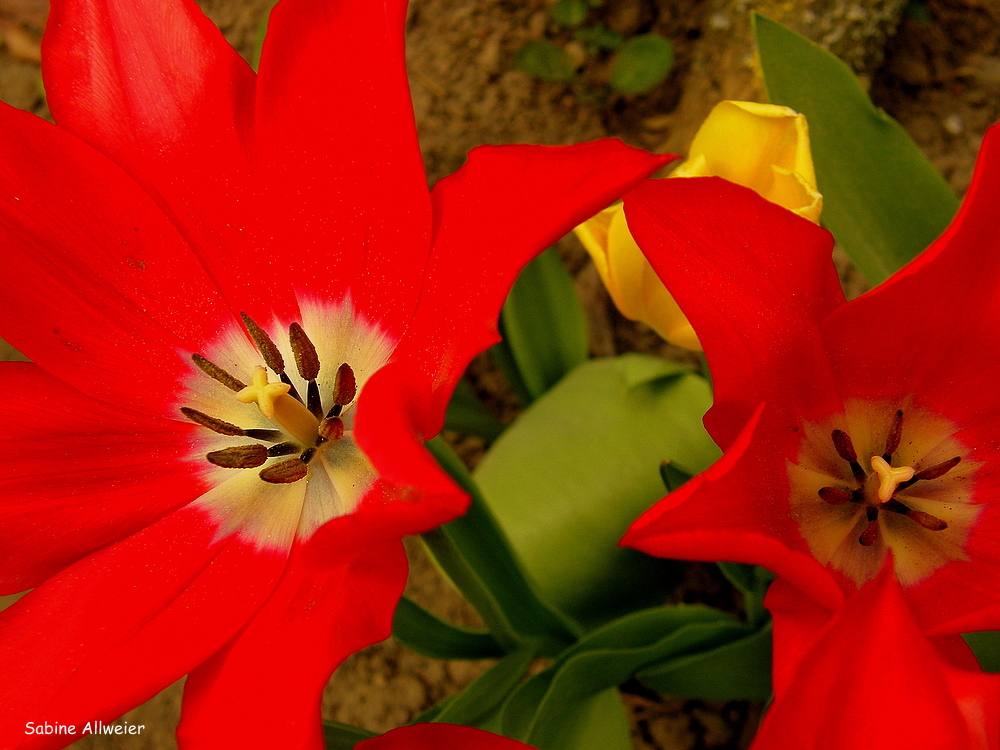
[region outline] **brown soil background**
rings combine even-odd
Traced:
[[[647,96],[596,98],[577,86],[538,82],[512,68],[513,53],[526,41],[548,37],[564,43],[568,38],[550,23],[544,0],[413,0],[408,25],[408,60],[416,119],[429,178],[432,182],[458,168],[470,148],[485,143],[571,143],[611,135],[653,150],[683,151],[705,113],[722,97],[761,98],[745,21],[748,9],[760,8],[841,54],[870,85],[873,99],[898,119],[957,191],[965,192],[984,129],[1000,118],[1000,0],[930,0],[908,6],[926,9],[930,23],[902,11],[902,0],[609,0],[599,13],[608,25],[626,34],[655,30],[670,37],[676,45],[676,63],[667,81]],[[332,679],[324,700],[324,716],[380,732],[401,724],[473,680],[488,664],[425,660],[390,639],[350,657]],[[760,706],[743,702],[713,703],[630,692],[624,696],[634,720],[635,747],[674,750],[747,747],[760,714]],[[0,0],[0,100],[47,116],[40,92],[36,45],[45,14],[45,0]],[[571,238],[559,244],[588,308],[595,356],[637,350],[676,354],[643,326],[627,322],[613,309],[585,253]],[[126,716],[148,728],[140,737],[81,740],[72,747],[82,750],[172,750],[182,688],[179,682]],[[425,560],[417,544],[410,544],[412,567],[409,594],[431,609],[460,623],[474,624],[477,618]],[[249,56],[269,0],[199,0],[236,49]],[[710,567],[694,566],[685,584],[684,598],[726,597]],[[580,71],[584,81],[599,83],[608,77],[607,64],[596,60]],[[486,372],[477,380],[503,400],[503,388]],[[842,263],[850,294],[864,289],[856,275]],[[17,356],[0,342],[0,358]]]

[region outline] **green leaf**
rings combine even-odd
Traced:
[[[478,397],[466,379],[460,380],[448,405],[445,420],[445,428],[467,435],[476,435],[491,443],[503,431],[504,426],[486,407]]]
[[[692,474],[678,467],[676,463],[669,460],[665,460],[661,462],[659,469],[662,481],[668,493],[674,491],[691,479]]]
[[[351,750],[360,742],[377,736],[376,734],[355,726],[329,721],[323,721],[323,727],[324,739],[327,750]]]
[[[590,361],[574,370],[521,415],[494,444],[476,470],[476,478],[491,509],[543,597],[559,609],[588,624],[598,624],[626,612],[662,601],[678,580],[680,565],[618,547],[618,540],[636,518],[665,494],[658,468],[666,458],[695,473],[706,469],[720,453],[702,425],[702,416],[712,402],[706,381],[680,364],[647,355],[631,354],[616,358]]]
[[[527,672],[535,656],[535,650],[529,646],[514,651],[452,698],[432,720],[436,722],[474,726],[489,716],[518,685]]]
[[[510,292],[501,313],[501,329],[521,379],[531,400],[537,399],[571,370],[586,361],[588,354],[588,336],[586,316],[570,276],[555,251],[549,248],[524,268]]]
[[[666,660],[662,663],[639,672],[636,677],[649,687],[661,693],[710,700],[765,700],[771,695],[771,622],[768,621],[755,632],[712,649]]]
[[[763,600],[771,581],[776,577],[772,572],[760,566],[729,562],[717,562],[718,566],[725,576],[742,594],[748,621],[755,626],[763,623],[768,617],[767,613],[763,606]]]
[[[574,32],[574,38],[594,49],[610,51],[618,49],[623,42],[623,38],[621,34],[601,24],[579,29]]]
[[[490,633],[465,628],[443,621],[404,596],[398,603],[393,622],[393,635],[402,643],[414,651],[429,657],[441,659],[471,659],[498,658],[504,655],[504,650]]]
[[[1000,672],[1000,632],[994,631],[985,631],[983,632],[967,633],[962,636],[973,651],[984,671],[994,673]]]
[[[707,607],[680,605],[640,611],[615,621],[585,637],[559,657],[551,667],[533,677],[512,694],[502,709],[503,733],[544,750],[556,746],[575,707],[589,698],[626,681],[638,671],[669,659],[692,655],[738,640],[749,630],[724,612]]]
[[[445,471],[471,496],[470,507],[464,516],[421,536],[432,558],[481,615],[492,633],[505,650],[513,650],[525,643],[537,642],[540,652],[548,654],[558,653],[578,638],[578,627],[541,600],[508,544],[507,540],[461,460],[440,436],[425,444]]]
[[[561,25],[568,27],[574,27],[580,25],[586,18],[588,14],[588,7],[585,0],[558,0],[551,8],[550,12],[554,20]]]
[[[566,715],[561,718],[561,732],[543,747],[539,745],[540,750],[633,750],[631,726],[619,693],[616,688],[611,688],[595,695],[569,708]]]
[[[612,63],[611,86],[620,93],[630,95],[646,93],[665,79],[673,63],[673,46],[669,39],[659,34],[650,33],[632,37],[626,41],[614,55]]]
[[[752,15],[766,87],[772,103],[789,106],[807,116],[818,185],[824,200],[823,221],[863,274],[873,285],[881,282],[928,246],[950,222],[959,204],[953,192],[897,122],[874,106],[846,64],[804,37],[761,15]]]
[[[575,77],[575,68],[572,60],[564,50],[547,40],[538,40],[526,44],[517,51],[514,58],[514,67],[544,80],[555,82],[569,82]]]
[[[267,6],[267,10],[263,15],[257,27],[252,49],[248,61],[252,68],[257,72],[260,62],[262,49],[268,26],[271,11],[278,0],[269,0]]]

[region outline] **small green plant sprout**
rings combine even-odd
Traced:
[[[648,93],[667,77],[673,63],[674,51],[671,41],[658,33],[652,32],[626,37],[600,21],[598,9],[604,5],[604,0],[557,0],[549,9],[552,22],[551,38],[527,42],[515,54],[514,67],[542,80],[564,83],[579,82],[592,91],[577,91],[578,95],[613,92],[629,96]],[[597,63],[597,69],[606,71],[597,78],[604,83],[595,82],[585,73],[581,82],[577,72],[591,62]]]

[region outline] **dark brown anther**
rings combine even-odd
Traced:
[[[214,418],[199,411],[186,407],[181,407],[180,411],[190,420],[211,430],[220,434],[232,436],[242,436],[246,434],[244,430],[237,426],[219,419]]]
[[[870,505],[866,510],[867,526],[860,536],[858,541],[863,546],[871,546],[877,541],[879,533],[878,522],[878,510]]]
[[[239,391],[245,388],[246,384],[237,379],[221,368],[212,363],[203,356],[197,353],[192,355],[192,359],[196,366],[203,372],[210,377],[221,383],[228,388],[234,391]]]
[[[952,458],[918,472],[913,476],[912,480],[926,480],[938,478],[946,474],[952,469],[960,463],[962,457],[956,456]]]
[[[277,442],[283,440],[285,436],[284,433],[279,430],[267,429],[258,429],[254,428],[245,430],[244,434],[249,437],[267,442]]]
[[[276,484],[292,483],[303,479],[308,473],[308,466],[297,457],[268,466],[259,472],[260,478],[266,482]]]
[[[307,381],[315,380],[320,370],[320,362],[315,348],[303,329],[298,323],[292,323],[289,328],[289,340],[300,376]]]
[[[272,446],[266,450],[269,457],[275,457],[289,455],[298,453],[301,448],[299,444],[292,442],[283,442]]]
[[[903,410],[897,410],[894,416],[893,423],[886,441],[885,451],[882,457],[886,462],[891,462],[891,457],[898,448],[901,441],[903,418]]]
[[[337,372],[333,389],[333,405],[342,407],[348,405],[355,399],[357,392],[356,378],[353,369],[346,363],[342,363]]]
[[[305,450],[300,454],[299,459],[303,464],[308,464],[312,460],[316,453],[317,449],[316,447],[310,447]]]
[[[936,531],[945,529],[948,525],[946,522],[930,514],[910,508],[903,503],[894,499],[892,499],[881,506],[885,509],[903,515],[913,520],[925,529]]]
[[[321,422],[319,428],[319,436],[324,442],[332,440],[338,440],[344,436],[345,428],[343,421],[338,417],[328,417]]]
[[[211,452],[206,455],[207,460],[214,465],[226,468],[252,468],[262,465],[268,457],[268,450],[258,443],[227,448]]]
[[[250,335],[261,354],[267,366],[280,376],[285,370],[283,358],[270,336],[245,313],[241,312],[242,319]]]
[[[838,429],[832,431],[831,436],[836,450],[839,456],[846,461],[851,462],[857,462],[858,458],[851,439],[847,433]]]
[[[827,503],[835,505],[840,505],[855,500],[854,491],[836,487],[823,487],[818,492],[819,497]]]
[[[949,526],[945,521],[928,513],[911,509],[906,516],[911,519],[924,528],[933,531],[940,531],[945,529]]]

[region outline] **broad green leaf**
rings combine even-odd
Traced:
[[[423,655],[440,659],[471,659],[498,658],[504,655],[504,650],[490,633],[461,627],[440,619],[404,596],[398,603],[393,622],[393,635],[406,646]]]
[[[442,467],[471,497],[470,507],[463,516],[421,536],[432,558],[482,616],[493,635],[506,651],[513,650],[524,643],[537,643],[540,651],[547,654],[558,653],[578,638],[577,626],[541,600],[508,544],[507,540],[461,460],[440,436],[425,444]]]
[[[570,276],[555,251],[550,248],[529,263],[522,271],[508,296],[501,313],[501,329],[521,379],[532,401],[538,398],[572,369],[586,361],[588,354],[588,338],[586,317]]]
[[[475,725],[488,717],[518,685],[528,670],[535,656],[534,648],[524,647],[511,653],[460,692],[451,698],[443,708],[434,718],[434,722],[470,725]]]
[[[994,631],[986,631],[963,634],[963,637],[973,651],[984,671],[994,673],[1000,672],[1000,632]]]
[[[586,636],[560,656],[552,666],[535,676],[515,691],[502,708],[503,733],[543,749],[555,746],[574,707],[589,698],[624,682],[641,670],[668,660],[699,653],[739,639],[747,633],[748,628],[721,611],[706,607],[681,605],[640,611],[613,622]]]
[[[465,380],[460,380],[448,405],[445,420],[445,428],[467,435],[475,435],[492,442],[504,429],[503,425],[485,406],[475,393],[471,385]]]
[[[561,722],[562,728],[560,734],[544,745],[537,745],[542,750],[632,750],[633,746],[630,723],[619,693],[616,688],[610,688],[570,707]]]
[[[567,82],[572,80],[575,76],[574,64],[568,54],[561,48],[546,40],[538,40],[526,44],[517,51],[514,58],[514,66],[518,69],[541,79],[554,82]]]
[[[554,20],[561,25],[569,27],[574,27],[580,25],[586,19],[588,12],[588,7],[585,0],[559,0],[552,6],[550,11]]]
[[[593,360],[575,369],[521,415],[494,444],[476,470],[476,478],[491,509],[543,597],[561,610],[586,623],[597,624],[617,615],[659,602],[676,585],[679,565],[616,546],[620,537],[641,513],[665,494],[658,468],[666,458],[693,472],[703,471],[720,453],[700,422],[712,399],[704,379],[677,363],[646,355],[632,354],[612,359]]]
[[[654,33],[633,36],[625,42],[614,55],[612,62],[611,86],[620,93],[630,95],[646,93],[665,79],[673,63],[674,52],[672,43],[664,36]]]
[[[765,700],[771,695],[771,623],[768,621],[756,631],[712,649],[667,660],[658,665],[647,668],[636,675],[647,686],[662,693],[711,700]]]
[[[361,728],[337,722],[323,721],[323,727],[324,739],[327,750],[351,750],[360,742],[378,735]]]
[[[773,103],[788,106],[804,114],[808,121],[818,187],[824,198],[823,221],[863,274],[873,284],[880,283],[923,250],[945,229],[959,205],[954,193],[896,121],[874,106],[853,74],[840,60],[799,34],[764,16],[752,15],[767,92]]]

